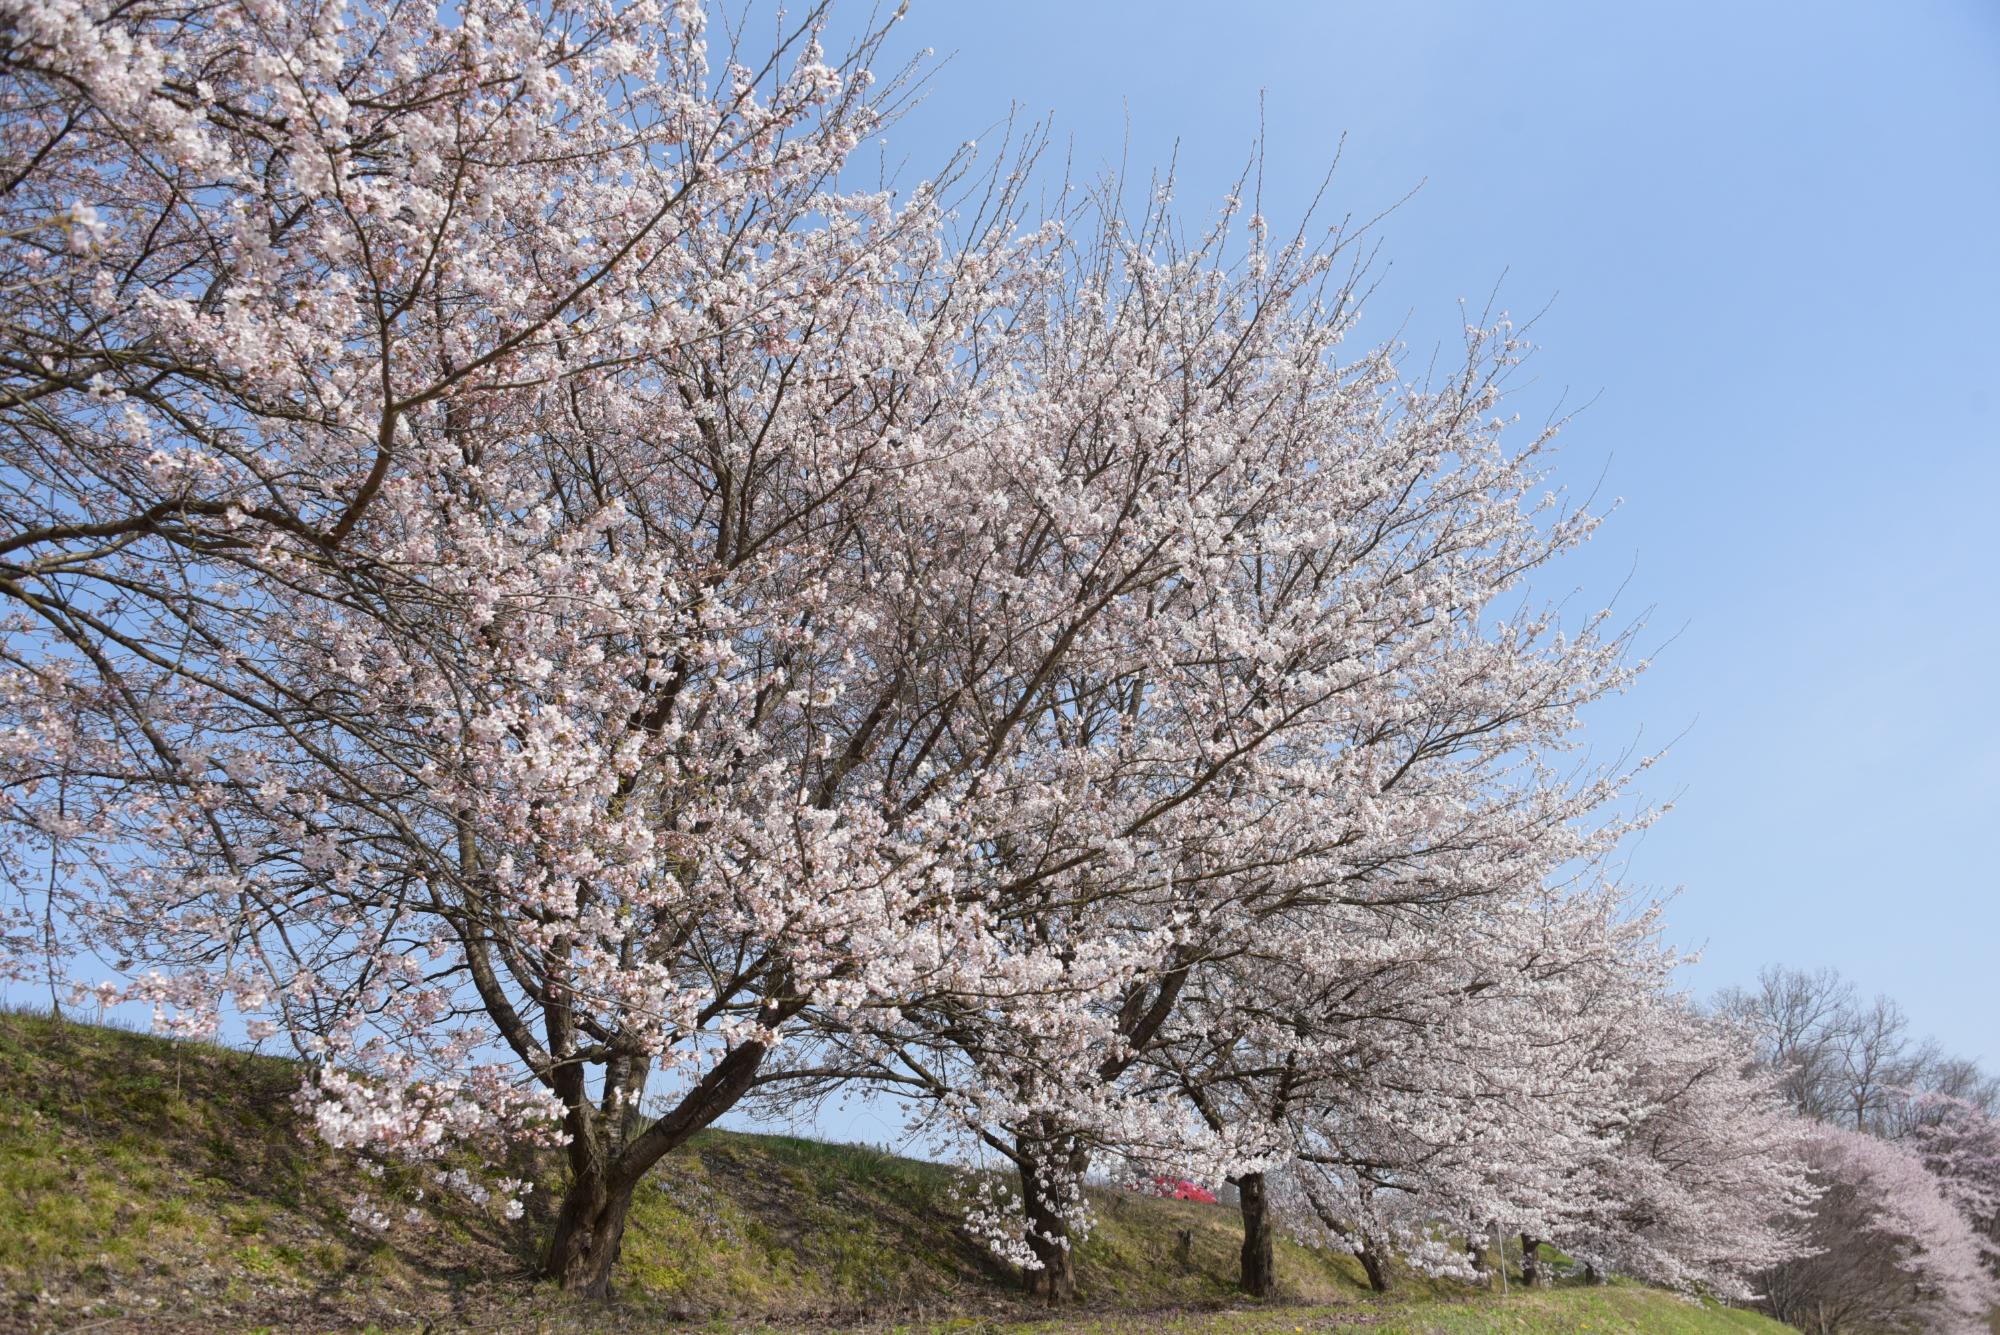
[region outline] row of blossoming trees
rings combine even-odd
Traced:
[[[545,1272],[587,1294],[606,1290],[634,1190],[661,1158],[743,1100],[877,1086],[908,1098],[926,1129],[988,1147],[1018,1168],[1016,1188],[979,1195],[969,1217],[1052,1298],[1067,1296],[1089,1165],[1113,1153],[1242,1190],[1247,1286],[1267,1290],[1274,1226],[1450,1271],[1501,1225],[1643,1277],[1726,1293],[1798,1249],[1786,1219],[1810,1197],[1799,1132],[1747,1067],[1742,1040],[1677,999],[1652,926],[1592,874],[1635,817],[1612,812],[1629,770],[1575,752],[1577,712],[1631,677],[1625,634],[1534,603],[1525,579],[1588,537],[1594,519],[1540,493],[1544,436],[1502,445],[1499,389],[1519,350],[1505,326],[1469,329],[1462,355],[1413,376],[1387,347],[1341,355],[1362,293],[1342,235],[1277,237],[1233,198],[1206,232],[1105,190],[1027,208],[1030,155],[898,193],[840,175],[916,86],[867,74],[880,33],[831,58],[816,10],[754,58],[696,3],[407,4],[0,0],[0,633],[0,795],[10,968],[151,1003],[168,1027],[288,1036],[310,1060],[316,1123],[335,1144],[418,1158],[527,1139],[561,1147],[569,1173],[546,1236]]]
[[[2000,1298],[2000,1081],[1965,1059],[1946,1056],[1931,1041],[1914,1042],[1899,1007],[1883,996],[1866,1003],[1836,972],[1765,969],[1756,988],[1725,991],[1718,1007],[1755,1038],[1760,1063],[1776,1076],[1788,1104],[1810,1127],[1804,1149],[1820,1194],[1807,1221],[1804,1246],[1756,1278],[1764,1306],[1777,1317],[1809,1331],[1986,1329],[1986,1315]]]

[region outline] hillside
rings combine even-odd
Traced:
[[[1009,1275],[957,1231],[947,1169],[870,1150],[783,1137],[710,1132],[656,1173],[636,1208],[622,1258],[618,1310],[582,1310],[524,1278],[537,1218],[511,1223],[392,1171],[377,1181],[301,1136],[290,1101],[297,1073],[287,1061],[17,1013],[0,1020],[0,1329],[41,1330],[357,1329],[642,1330],[702,1321],[713,1328],[903,1326],[910,1328],[1226,1332],[1295,1331],[1364,1326],[1383,1331],[1634,1330],[1670,1335],[1781,1328],[1748,1314],[1706,1309],[1636,1287],[1561,1289],[1498,1300],[1408,1278],[1393,1302],[1369,1300],[1353,1259],[1283,1243],[1278,1262],[1283,1304],[1232,1311],[1236,1215],[1223,1207],[1100,1192],[1098,1231],[1079,1253],[1079,1277],[1088,1312],[1053,1326],[1016,1300]],[[380,1237],[357,1230],[347,1214],[359,1191],[394,1220]]]

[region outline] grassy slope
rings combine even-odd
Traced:
[[[1281,1307],[1174,1315],[1097,1315],[1059,1323],[1024,1323],[997,1327],[1005,1335],[1258,1335],[1365,1330],[1374,1335],[1571,1335],[1578,1332],[1632,1333],[1636,1335],[1790,1335],[1791,1329],[1753,1313],[1694,1304],[1659,1291],[1621,1284],[1600,1288],[1563,1288],[1499,1297],[1459,1295],[1317,1307]]]
[[[1023,1319],[1008,1278],[956,1231],[948,1170],[866,1149],[787,1138],[710,1133],[658,1168],[636,1205],[621,1264],[622,1307],[616,1314],[584,1313],[523,1278],[538,1220],[514,1223],[429,1190],[410,1172],[366,1178],[353,1158],[324,1151],[301,1138],[290,1103],[297,1072],[287,1063],[224,1049],[21,1015],[0,1015],[0,1330],[347,1329],[421,1329],[426,1322],[526,1331],[641,1330],[689,1320],[733,1327],[902,1323],[911,1329],[1055,1331]],[[1366,1301],[1352,1258],[1283,1244],[1278,1275],[1290,1307],[1228,1311],[1238,1237],[1233,1210],[1105,1193],[1098,1199],[1099,1228],[1079,1254],[1079,1284],[1093,1312],[1061,1328],[1115,1332],[1167,1329],[1234,1335],[1366,1325],[1385,1332],[1642,1331],[1670,1335],[1780,1328],[1740,1313],[1705,1310],[1641,1288],[1569,1289],[1496,1300],[1411,1281],[1395,1305]],[[360,1235],[346,1217],[359,1188],[398,1219],[384,1237]]]

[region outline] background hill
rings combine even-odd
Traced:
[[[1708,1309],[1638,1287],[1566,1288],[1499,1299],[1406,1276],[1391,1301],[1371,1300],[1352,1257],[1280,1243],[1280,1304],[1244,1308],[1233,1287],[1238,1228],[1233,1208],[1100,1191],[1098,1228],[1078,1257],[1084,1312],[1051,1325],[1014,1295],[1016,1276],[960,1233],[948,1169],[871,1150],[786,1137],[710,1132],[655,1172],[636,1207],[622,1257],[616,1310],[584,1309],[525,1278],[539,1219],[509,1221],[395,1168],[371,1178],[356,1158],[328,1151],[302,1134],[291,1100],[298,1074],[289,1061],[27,1014],[3,1014],[0,1033],[0,1328],[39,1331],[437,1329],[631,1331],[697,1323],[721,1329],[780,1327],[1250,1332],[1366,1327],[1387,1331],[1646,1331],[1669,1335],[1784,1329],[1748,1313]],[[378,1235],[349,1218],[357,1200],[389,1221]],[[550,1165],[524,1162],[517,1169],[553,1184]]]

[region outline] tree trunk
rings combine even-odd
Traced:
[[[1524,1233],[1521,1236],[1522,1254],[1521,1270],[1523,1285],[1529,1287],[1539,1287],[1543,1277],[1537,1250],[1540,1244],[1538,1240]]]
[[[1028,1293],[1051,1306],[1067,1305],[1076,1298],[1071,1234],[1063,1203],[1054,1198],[1057,1189],[1066,1189],[1070,1183],[1080,1183],[1088,1162],[1087,1153],[1073,1148],[1064,1156],[1066,1172],[1071,1175],[1064,1183],[1053,1182],[1040,1166],[1038,1155],[1050,1153],[1048,1146],[1021,1146],[1019,1159],[1024,1207],[1028,1229],[1027,1243],[1039,1266],[1025,1269],[1024,1285]]]
[[[1243,1239],[1240,1257],[1240,1281],[1243,1291],[1250,1296],[1260,1298],[1269,1297],[1274,1287],[1274,1238],[1269,1213],[1266,1181],[1263,1173],[1248,1173],[1236,1179],[1243,1227]]]
[[[610,1297],[612,1268],[618,1257],[637,1179],[618,1186],[609,1174],[601,1171],[576,1179],[564,1199],[542,1261],[542,1274],[558,1281],[562,1288],[590,1300]]]
[[[1389,1292],[1391,1286],[1386,1266],[1386,1258],[1373,1242],[1369,1240],[1355,1253],[1366,1275],[1371,1291],[1379,1294]]]
[[[1305,1189],[1306,1200],[1327,1230],[1352,1248],[1367,1277],[1371,1290],[1378,1293],[1386,1293],[1390,1287],[1386,1265],[1386,1255],[1376,1242],[1358,1227],[1343,1220],[1308,1184]]]
[[[734,1048],[703,1076],[672,1110],[635,1136],[622,1110],[616,1123],[593,1107],[577,1082],[565,1075],[571,1179],[541,1263],[541,1276],[554,1279],[566,1290],[594,1300],[610,1297],[612,1275],[635,1190],[653,1165],[737,1103],[749,1088],[767,1052],[763,1044],[749,1041]]]
[[[1040,1183],[1029,1169],[1023,1171],[1024,1203],[1028,1226],[1028,1245],[1039,1266],[1025,1270],[1025,1286],[1028,1293],[1052,1306],[1064,1305],[1074,1299],[1075,1289],[1067,1220],[1042,1192]]]

